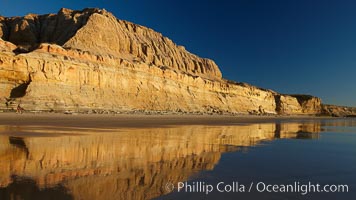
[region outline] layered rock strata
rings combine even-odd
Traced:
[[[325,115],[339,117],[356,117],[356,108],[352,107],[342,106],[333,105],[329,105],[323,104],[322,107],[322,112],[321,110],[322,115]]]
[[[169,39],[151,29],[125,21],[116,19],[112,14],[104,10],[96,9],[85,9],[81,11],[74,11],[62,8],[57,14],[39,15],[30,14],[24,17],[0,18],[0,96],[0,109],[13,109],[19,102],[26,110],[43,111],[59,111],[92,112],[111,111],[115,112],[130,111],[160,111],[183,112],[218,113],[273,114],[319,114],[321,110],[321,100],[316,97],[301,95],[285,95],[242,83],[237,83],[223,79],[218,66],[211,60],[199,57],[187,51],[184,47],[176,45]]]

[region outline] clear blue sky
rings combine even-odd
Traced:
[[[190,51],[202,57],[210,58],[216,61],[222,71],[225,78],[241,82],[245,82],[284,93],[300,93],[316,95],[322,98],[324,103],[356,106],[356,1],[350,0],[201,0],[104,0],[0,0],[0,14],[5,16],[24,15],[28,13],[55,13],[62,7],[74,9],[82,9],[86,7],[95,7],[104,8],[112,13],[118,18],[130,21],[152,28],[170,38],[178,44],[184,46]]]

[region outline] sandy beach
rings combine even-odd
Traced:
[[[310,173],[317,175],[309,180],[316,182],[325,178],[327,182],[354,185],[355,142],[352,138],[355,124],[352,119],[299,116],[263,116],[193,115],[186,115],[102,114],[84,114],[26,113],[22,114],[8,113],[0,113],[0,160],[5,161],[0,163],[0,196],[15,194],[21,196],[30,196],[34,200],[103,199],[113,200],[122,199],[186,199],[185,194],[191,195],[196,199],[200,199],[206,193],[181,193],[166,189],[167,182],[176,187],[181,182],[186,182],[190,180],[201,181],[212,185],[221,181],[229,184],[232,177],[237,180],[244,180],[248,183],[257,180],[269,182],[280,180],[280,184],[289,184],[291,177],[308,177]],[[242,194],[245,199],[262,199],[267,194],[258,192],[246,193],[211,192],[212,199],[235,199],[236,195]],[[294,192],[289,194],[288,199],[299,199],[300,195]],[[336,174],[332,175],[334,168],[328,170],[326,166],[336,167]],[[340,193],[337,195],[348,195],[344,200],[353,193]],[[323,174],[325,169],[332,172]],[[339,182],[339,177],[348,177],[343,179]]]
[[[26,113],[22,114],[8,113],[0,113],[0,125],[24,126],[22,125],[45,126],[72,127],[103,128],[108,128],[131,127],[133,128],[166,126],[175,125],[230,125],[242,123],[259,123],[282,122],[297,120],[334,119],[330,117],[300,116],[264,116],[242,115],[235,116],[223,115],[176,115],[172,114],[162,115],[128,114],[118,114],[114,115],[104,114],[80,114],[72,115],[53,113]]]

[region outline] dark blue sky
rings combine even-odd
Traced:
[[[356,106],[356,1],[352,0],[211,0],[198,1],[190,0],[57,0],[0,0],[0,14],[5,16],[24,15],[28,13],[55,13],[62,7],[74,9],[81,9],[87,7],[95,7],[104,8],[112,13],[117,17],[152,28],[170,38],[179,45],[183,45],[190,51],[200,56],[213,59],[220,67],[225,78],[241,82],[245,82],[284,93],[300,93],[316,95],[322,98],[324,103]]]

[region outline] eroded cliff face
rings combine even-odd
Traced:
[[[261,124],[211,127],[207,126],[184,126],[164,128],[138,129],[99,129],[44,127],[14,127],[8,126],[0,127],[0,178],[0,195],[2,191],[4,196],[7,191],[13,195],[17,190],[5,190],[17,181],[16,177],[26,178],[32,181],[39,191],[45,191],[60,184],[66,194],[72,197],[71,199],[150,199],[164,194],[168,192],[164,187],[168,180],[173,183],[184,181],[201,170],[212,170],[219,161],[222,153],[233,151],[244,150],[263,141],[273,140],[277,138],[300,138],[300,134],[303,133],[303,138],[312,138],[317,136],[320,131],[320,124]],[[23,197],[26,192],[18,195]]]
[[[13,109],[14,105],[21,103],[26,110],[47,111],[59,111],[94,112],[101,110],[118,112],[135,110],[148,111],[194,112],[209,113],[294,114],[320,114],[321,107],[320,98],[310,97],[306,98],[299,96],[281,95],[273,91],[259,88],[250,85],[224,80],[218,67],[212,60],[201,58],[188,52],[181,46],[174,44],[171,40],[148,28],[128,22],[116,19],[112,14],[104,10],[94,9],[85,9],[81,11],[74,11],[62,8],[57,14],[41,15],[30,14],[24,17],[6,18],[0,18],[0,86],[0,109]]]
[[[319,114],[321,111],[321,99],[319,98],[308,95],[276,95],[276,109],[278,114],[288,114],[292,113],[297,114]]]
[[[322,104],[322,112],[321,110],[322,115],[325,115],[339,117],[356,117],[356,108],[352,107],[341,106],[333,105],[328,105],[324,104],[323,106]]]
[[[1,38],[26,49],[35,49],[40,43],[48,43],[57,44],[66,48],[77,49],[103,55],[113,55],[152,65],[171,68],[184,72],[214,79],[221,78],[221,73],[218,67],[212,60],[200,58],[188,52],[182,46],[178,46],[169,39],[156,32],[151,29],[125,21],[116,19],[112,14],[104,10],[96,9],[85,9],[81,11],[75,11],[67,9],[61,9],[57,15],[52,14],[46,15],[38,15],[30,14],[24,17],[7,18],[1,20],[2,33]]]

